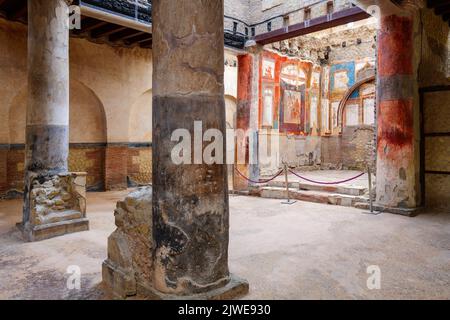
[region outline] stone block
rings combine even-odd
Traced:
[[[142,286],[151,286],[153,274],[153,244],[152,227],[153,223],[152,218],[152,187],[143,187],[131,193],[122,201],[118,201],[115,213],[115,221],[117,228],[108,240],[108,258],[103,265],[103,280],[111,291],[114,297],[122,299],[137,295],[137,286],[138,282]]]
[[[89,222],[86,216],[86,173],[65,173],[53,175],[40,175],[30,172],[27,180],[28,196],[25,202],[24,217],[24,221],[18,226],[27,242],[39,241],[71,233],[89,230]]]

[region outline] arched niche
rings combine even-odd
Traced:
[[[106,143],[106,119],[104,109],[100,100],[92,90],[80,82],[71,80],[70,89],[70,143]],[[26,117],[28,88],[24,86],[13,99],[9,111],[9,135],[11,144],[25,144],[25,139]]]
[[[372,83],[375,81],[375,75],[372,75],[359,81],[352,86],[345,94],[339,105],[338,112],[338,126],[341,134],[342,134],[344,127],[344,118],[345,108],[350,98],[353,94],[353,93],[358,91],[362,86],[367,84]]]
[[[129,125],[129,142],[134,143],[152,143],[152,90],[150,89],[145,92],[141,95],[137,99],[132,106],[130,110]]]
[[[69,127],[71,147],[69,157],[69,170],[75,172],[88,172],[87,185],[89,190],[102,190],[104,182],[104,165],[105,151],[104,146],[107,141],[107,126],[105,113],[103,105],[95,93],[88,87],[79,81],[71,80],[70,85],[70,127]],[[9,111],[9,126],[10,144],[19,146],[25,144],[26,120],[28,93],[27,87],[23,87],[12,101]],[[7,175],[11,185],[16,186],[20,186],[23,181],[23,166],[24,158],[22,148],[12,148],[10,152],[11,161],[19,162],[14,166],[8,166],[13,169],[8,171]]]

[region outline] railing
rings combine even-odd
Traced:
[[[79,0],[78,4],[108,12],[113,14],[120,15],[139,22],[150,24],[152,21],[152,4],[151,0]],[[245,34],[231,30],[225,30],[224,39],[225,37],[225,45],[239,49],[243,49],[248,38]]]
[[[225,45],[240,49],[243,49],[248,38],[248,37],[241,33],[232,31],[233,30],[225,30],[224,39],[225,37]]]
[[[152,6],[150,0],[81,0],[78,2],[82,5],[94,6],[95,7],[125,16],[131,19],[146,23],[152,23]]]

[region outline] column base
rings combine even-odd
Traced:
[[[87,231],[89,230],[89,220],[85,218],[64,221],[48,224],[29,227],[30,226],[24,226],[23,223],[19,223],[15,226],[21,231],[24,238],[26,242],[35,242],[44,240],[65,235],[78,232]]]
[[[186,296],[164,294],[145,284],[140,283],[135,280],[134,276],[125,271],[120,268],[116,267],[108,261],[105,261],[102,266],[103,280],[105,286],[114,299],[125,300],[123,299],[152,300],[230,300],[240,298],[249,293],[249,283],[245,280],[233,275],[230,276],[230,280],[227,285],[204,293]]]
[[[241,298],[248,294],[249,290],[249,283],[245,280],[234,275],[230,275],[230,281],[223,287],[219,288],[203,293],[193,295],[183,296],[178,295],[166,294],[159,292],[152,288],[143,287],[138,284],[138,292],[142,299],[151,300],[231,300]]]
[[[389,207],[377,204],[374,204],[373,207],[374,211],[391,213],[394,214],[401,215],[409,217],[415,217],[419,215],[422,209],[423,208],[407,208]],[[368,210],[369,206],[367,203],[367,208]]]

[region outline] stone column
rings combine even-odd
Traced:
[[[223,0],[210,1],[196,0],[155,0],[153,4],[153,106],[153,184],[153,227],[155,247],[153,291],[158,297],[165,298],[176,296],[210,298],[228,298],[247,292],[249,284],[230,275],[228,267],[229,215],[227,176],[227,167],[224,159],[222,164],[186,164],[176,165],[171,158],[172,151],[177,142],[171,141],[172,133],[178,129],[187,129],[192,136],[192,152],[196,147],[196,143],[201,137],[194,138],[194,121],[201,121],[203,132],[209,129],[218,129],[225,138],[224,69],[224,53]],[[227,148],[223,144],[223,157]]]
[[[418,50],[420,50],[420,32],[414,32],[418,25],[414,15],[414,9],[398,14],[390,14],[382,13],[378,37],[377,120],[378,127],[377,138],[377,204],[383,208],[402,214],[412,214],[414,209],[420,204],[420,183],[419,170],[420,166],[419,145],[419,105],[417,75],[418,63]]]
[[[75,190],[70,190],[73,180],[67,172],[68,168],[69,134],[69,52],[68,3],[64,0],[28,0],[28,101],[26,131],[25,188],[25,196],[22,228],[26,239],[31,241],[44,239],[70,232],[88,229],[88,223],[79,207],[79,199],[82,195],[74,194]]]

